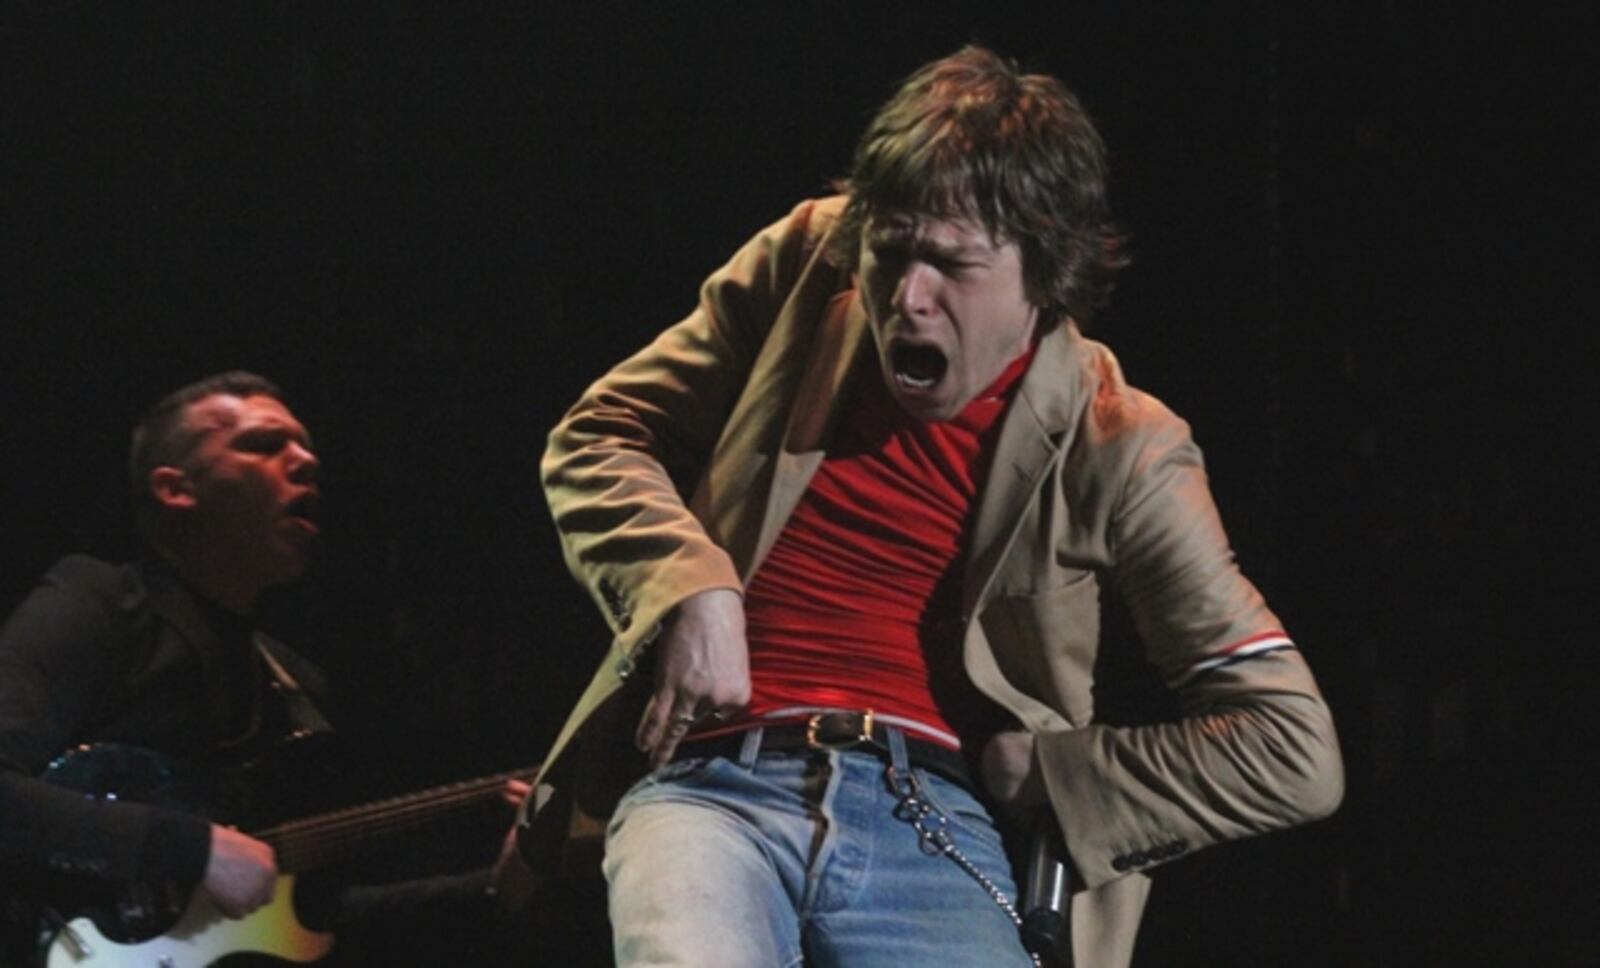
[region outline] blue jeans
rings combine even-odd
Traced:
[[[896,813],[900,798],[890,787],[885,762],[866,751],[824,751],[757,754],[760,728],[750,730],[737,762],[721,758],[683,760],[669,764],[638,783],[621,801],[607,832],[605,867],[618,965],[691,965],[705,968],[938,965],[943,968],[1031,965],[1014,923],[980,882],[950,857],[925,849],[913,824]],[[945,816],[954,846],[1012,902],[1016,892],[999,836],[985,809],[962,787],[919,769],[913,771],[924,798]],[[897,777],[907,776],[901,749]]]

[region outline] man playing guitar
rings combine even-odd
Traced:
[[[257,761],[287,740],[330,730],[317,705],[326,685],[317,667],[255,629],[258,602],[266,590],[301,577],[319,530],[319,464],[310,436],[271,382],[252,374],[230,371],[178,389],[155,406],[133,432],[130,466],[137,525],[150,550],[142,560],[121,566],[77,554],[58,561],[0,630],[0,887],[18,931],[10,931],[11,958],[30,959],[39,949],[41,926],[63,928],[74,891],[106,898],[119,917],[160,919],[137,908],[167,908],[170,915],[204,901],[227,919],[242,919],[275,900],[281,859],[267,842],[207,818],[194,803],[162,804],[108,796],[90,797],[40,778],[89,744],[115,744],[217,774]],[[296,784],[283,782],[267,792],[280,820]]]

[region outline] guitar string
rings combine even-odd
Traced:
[[[325,829],[348,825],[360,825],[372,817],[388,814],[430,809],[436,804],[447,804],[459,799],[476,797],[490,790],[499,788],[507,780],[525,774],[509,773],[504,775],[472,781],[418,794],[406,795],[342,809],[314,817],[291,821],[260,831],[255,835],[264,839],[292,839],[303,834],[314,834]]]
[[[531,778],[532,771],[513,771],[495,776],[456,784],[419,794],[406,795],[348,808],[320,816],[284,823],[258,832],[254,835],[271,844],[281,855],[280,864],[288,870],[310,861],[325,859],[326,854],[355,847],[348,836],[354,833],[388,833],[406,829],[440,814],[478,803],[486,793],[499,788],[510,778]]]
[[[281,852],[282,866],[286,869],[302,868],[316,861],[326,862],[354,852],[365,843],[366,838],[356,839],[351,836],[390,833],[412,828],[422,821],[432,819],[455,808],[476,805],[482,802],[489,787],[481,791],[438,798],[426,803],[410,803],[387,811],[363,810],[358,814],[300,826],[297,830],[278,836],[263,836]]]

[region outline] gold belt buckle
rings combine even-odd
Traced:
[[[848,749],[871,741],[873,732],[873,711],[869,709],[861,711],[839,711],[816,713],[810,716],[807,722],[806,741],[809,748],[836,750]]]

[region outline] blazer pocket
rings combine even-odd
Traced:
[[[1042,591],[997,596],[986,611],[982,622],[1001,669],[1014,686],[1053,707],[1075,726],[1086,725],[1093,717],[1093,671],[1100,633],[1099,584],[1093,572],[1082,572],[1066,583]]]

